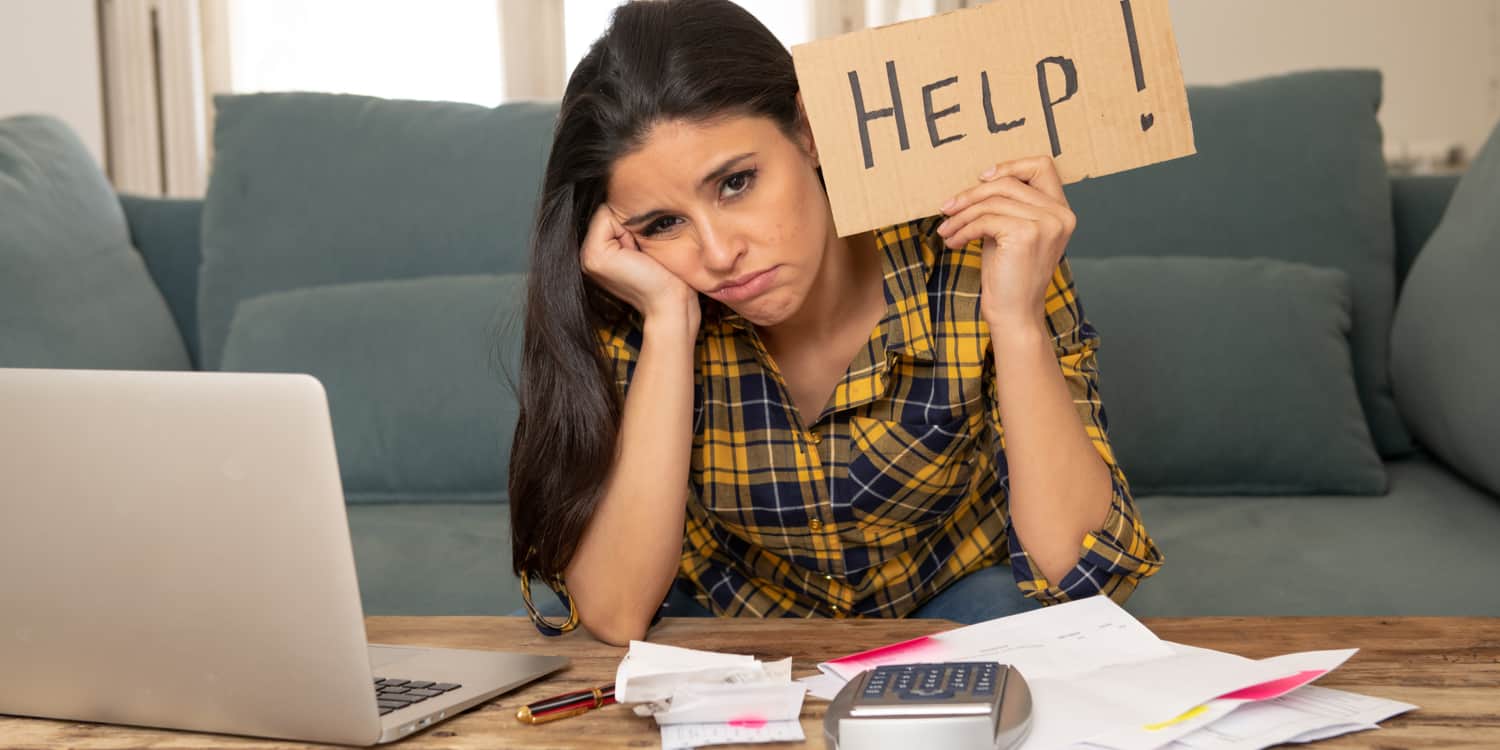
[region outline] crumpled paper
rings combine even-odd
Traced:
[[[719,722],[746,725],[799,719],[806,687],[791,681],[791,658],[765,663],[751,656],[696,650],[633,640],[617,671],[614,699],[619,703],[633,703],[637,715],[654,717],[660,725],[687,723],[699,724]]]

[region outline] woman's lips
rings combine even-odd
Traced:
[[[772,285],[779,265],[753,275],[736,284],[723,286],[709,293],[711,297],[725,303],[732,303],[747,300],[764,293]]]

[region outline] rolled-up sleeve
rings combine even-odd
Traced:
[[[622,398],[627,391],[640,355],[642,343],[642,330],[638,320],[633,317],[626,317],[617,322],[603,326],[596,331],[602,351],[612,365],[615,382]]]
[[[1162,566],[1163,558],[1141,521],[1127,481],[1117,461],[1107,434],[1107,420],[1099,389],[1099,374],[1096,353],[1100,337],[1085,317],[1067,259],[1062,260],[1055,272],[1046,297],[1046,316],[1058,362],[1081,421],[1095,449],[1108,466],[1112,488],[1111,507],[1103,524],[1083,538],[1077,564],[1058,581],[1050,581],[1032,561],[1014,533],[1007,533],[1008,552],[1015,581],[1025,595],[1047,604],[1059,603],[1102,593],[1123,604],[1141,580],[1154,574]],[[1003,439],[995,381],[990,380],[990,420],[1000,438],[996,449],[1003,454]],[[1002,454],[996,464],[1002,467],[1007,465]],[[1008,479],[1000,484],[1008,492]]]

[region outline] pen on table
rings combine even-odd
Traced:
[[[538,724],[581,714],[591,709],[602,707],[615,703],[614,694],[614,684],[566,693],[529,704],[518,709],[516,717],[519,721],[530,724]]]

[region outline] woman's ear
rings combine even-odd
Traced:
[[[820,167],[820,162],[814,136],[803,103],[800,91],[796,95],[796,100],[799,117],[798,126],[799,144],[812,160],[814,168]]]

